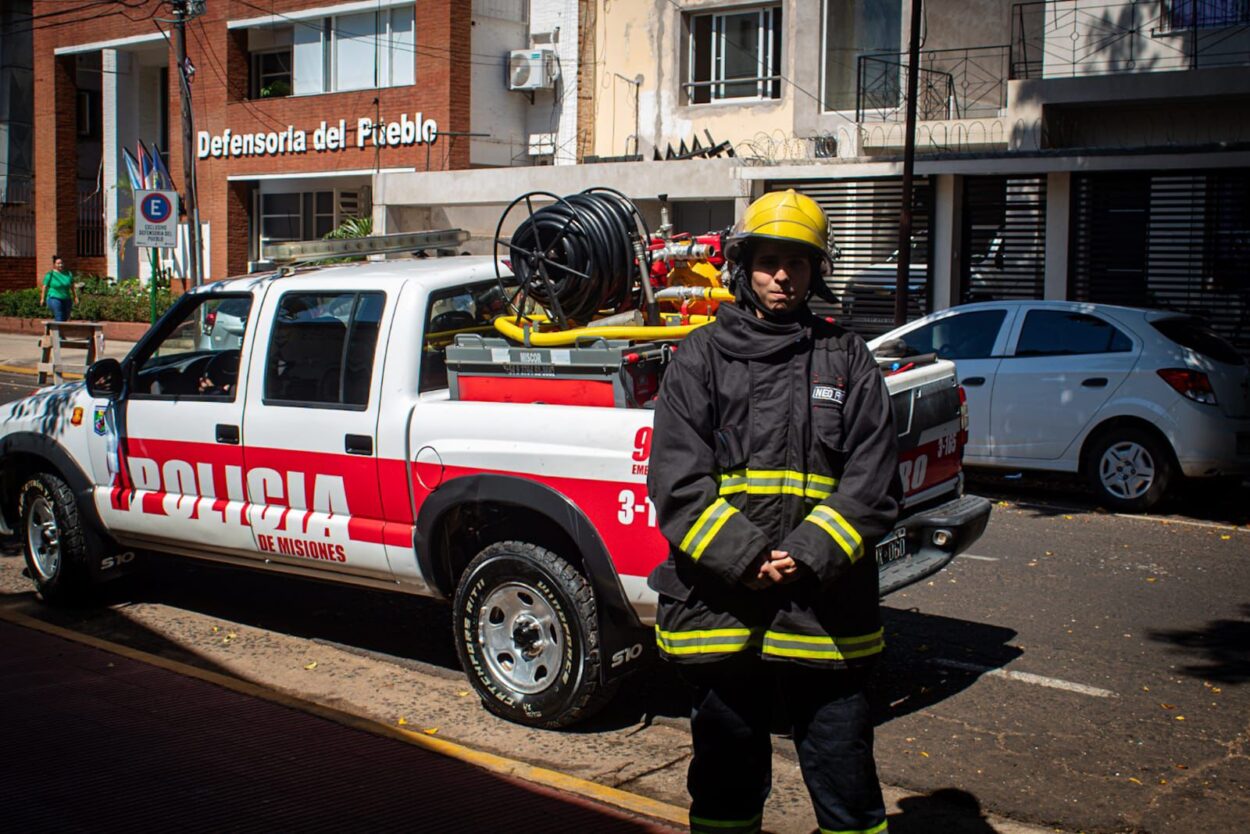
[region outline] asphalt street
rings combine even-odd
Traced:
[[[1245,486],[1189,487],[1161,516],[1127,517],[1104,513],[1085,499],[1077,483],[1012,479],[974,480],[972,488],[997,502],[988,531],[974,549],[941,574],[885,600],[888,649],[874,686],[880,775],[891,801],[890,831],[972,834],[1015,831],[1010,820],[1073,833],[1241,831],[1250,817],[1250,497]],[[659,664],[632,679],[609,711],[586,726],[559,733],[527,730],[494,719],[477,705],[456,662],[447,608],[429,601],[163,560],[134,581],[111,587],[100,606],[68,611],[49,610],[33,598],[14,539],[0,549],[0,604],[83,631],[370,715],[680,805],[688,745],[685,696],[669,671]],[[810,832],[812,823],[788,740],[777,737],[775,784],[766,826],[777,832]]]

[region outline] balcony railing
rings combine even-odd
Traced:
[[[1012,15],[1011,78],[1027,79],[1173,70],[1250,64],[1250,0],[1125,0],[1121,2],[1092,3],[1081,0],[1047,0],[1014,4]]]
[[[1005,109],[1010,55],[1010,46],[1003,45],[962,49],[928,50],[921,52],[918,72],[917,117],[921,122],[996,117]],[[888,53],[861,56],[858,60],[857,99],[857,121],[902,121],[905,115],[906,53]]]

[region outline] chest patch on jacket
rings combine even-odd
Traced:
[[[811,398],[814,406],[840,407],[845,402],[846,396],[845,388],[824,384],[814,384],[812,388]]]

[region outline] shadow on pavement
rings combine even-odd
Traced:
[[[174,557],[150,557],[135,575],[100,587],[99,604],[75,609],[41,608],[39,618],[210,670],[221,670],[191,650],[125,616],[126,605],[143,602],[164,605],[231,622],[333,645],[403,665],[415,663],[430,671],[458,677],[462,674],[456,653],[450,611],[445,603],[411,596],[225,567]],[[874,678],[871,695],[878,725],[928,707],[974,685],[980,671],[1005,666],[1021,653],[1008,645],[1017,632],[1000,626],[882,606],[887,649]],[[602,713],[565,732],[594,733],[646,724],[659,717],[686,719],[690,708],[687,690],[672,665],[654,658],[621,685],[621,692]],[[10,539],[2,551],[21,559],[16,543]]]
[[[1016,631],[1001,626],[922,613],[912,609],[897,609],[883,606],[882,613],[886,634],[887,650],[876,672],[873,693],[877,725],[927,708],[972,686],[983,672],[1003,667],[1022,654],[1021,650],[1008,644],[1018,635]]]
[[[918,795],[899,800],[900,813],[888,816],[889,834],[933,834],[938,831],[944,834],[996,834],[995,830],[984,817],[978,799],[970,793],[956,788],[943,788],[926,795]]]
[[[1150,640],[1173,645],[1172,653],[1198,658],[1199,662],[1180,667],[1180,671],[1194,678],[1231,685],[1250,683],[1250,605],[1242,605],[1241,610],[1242,619],[1211,620],[1205,628],[1189,630],[1149,631]]]
[[[1043,517],[1077,513],[1107,514],[1107,510],[1098,505],[1092,492],[1083,479],[1075,475],[1063,473],[1004,475],[991,474],[983,470],[968,470],[968,491],[995,500],[1004,500],[1028,505],[1028,509]],[[1153,512],[1140,514],[1144,517],[1178,518],[1236,525],[1250,525],[1250,484],[1228,479],[1181,481]]]

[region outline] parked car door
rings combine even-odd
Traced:
[[[976,309],[935,315],[926,323],[899,335],[913,354],[937,353],[941,358],[955,360],[959,382],[965,389],[969,414],[969,438],[964,453],[970,458],[992,454],[995,444],[990,419],[990,405],[1001,354],[1014,314],[1014,308],[980,306]]]
[[[1074,441],[1128,376],[1140,356],[1141,346],[1128,333],[1097,313],[1055,308],[1026,310],[1017,326],[1008,354],[1001,362],[992,399],[990,418],[996,440],[995,457],[1057,460],[1070,451],[1075,454]]]
[[[245,322],[254,303],[251,293],[189,294],[126,361],[127,384],[123,396],[109,406],[96,406],[91,459],[96,483],[96,503],[105,524],[123,538],[165,542],[183,549],[188,542],[213,542],[213,549],[245,557],[254,553],[252,533],[246,519],[241,434],[246,365],[255,335],[242,325],[228,336],[213,334],[217,312],[226,307],[234,310],[238,321]]]
[[[376,438],[383,326],[388,323],[387,295],[380,289],[342,287],[311,276],[293,289],[271,292],[258,319],[267,326],[252,373],[256,380],[248,389],[244,426],[249,514],[260,555],[273,562],[389,580],[391,573],[384,544],[385,524],[379,485]]]

